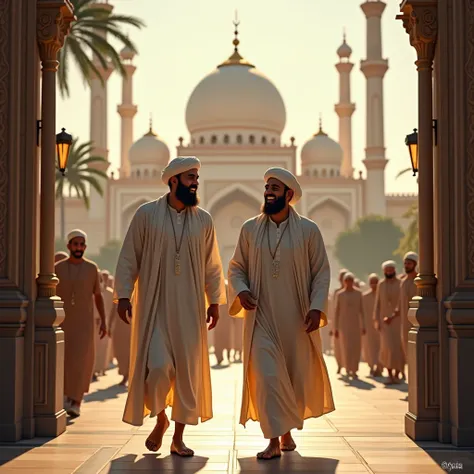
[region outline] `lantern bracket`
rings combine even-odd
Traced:
[[[40,135],[42,128],[42,120],[36,120],[36,125],[37,137],[37,145],[39,148],[40,144]]]

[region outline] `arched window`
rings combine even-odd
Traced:
[[[242,135],[237,135],[236,140],[236,141],[238,144],[242,144]]]
[[[310,176],[310,171],[311,170],[307,169],[306,168],[305,173],[306,176]]]
[[[322,176],[324,179],[327,175],[327,173],[326,169],[323,169],[322,172]]]
[[[149,170],[147,169],[145,169],[144,173],[144,177],[147,178],[149,177]]]
[[[230,140],[229,135],[225,134],[227,135],[224,135],[223,140],[224,144],[229,144]]]
[[[200,144],[204,144],[205,142],[205,138],[202,136],[201,135],[199,142]]]
[[[330,171],[330,177],[334,177],[334,171],[332,168]]]
[[[276,139],[273,137],[271,140],[272,145],[273,144],[276,144]]]
[[[154,169],[153,172],[153,176],[155,179],[158,175],[158,173],[157,169]]]
[[[252,135],[250,135],[249,138],[249,142],[250,144],[254,144],[255,142],[255,137]]]
[[[195,138],[192,138],[192,142],[191,140],[193,146],[194,144],[195,146],[196,140],[195,142]]]
[[[317,178],[319,174],[317,169],[316,168],[313,172],[313,176]]]
[[[262,136],[261,141],[261,142],[264,146],[267,142],[267,138],[264,136]]]
[[[136,175],[137,179],[140,179],[140,172],[139,168],[136,172]]]
[[[211,138],[211,144],[216,144],[217,142],[217,136],[213,135]]]

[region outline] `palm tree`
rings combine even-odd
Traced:
[[[66,38],[64,46],[60,51],[58,78],[60,92],[62,97],[69,97],[68,77],[69,67],[69,59],[73,57],[85,81],[89,84],[91,79],[97,77],[104,83],[96,65],[90,57],[89,53],[93,54],[99,62],[101,67],[107,69],[109,60],[115,69],[124,77],[126,73],[121,62],[119,53],[101,34],[106,33],[136,53],[137,49],[133,43],[121,29],[125,26],[131,26],[139,29],[145,25],[143,21],[133,16],[111,14],[107,8],[97,5],[96,0],[71,0],[74,7],[74,13],[77,19],[72,25],[69,34]]]
[[[65,187],[68,186],[68,192],[71,197],[73,189],[77,196],[83,200],[87,210],[90,206],[87,184],[94,188],[101,196],[103,195],[102,178],[108,177],[104,171],[89,167],[90,164],[96,162],[108,162],[104,157],[91,155],[93,149],[92,142],[83,143],[79,145],[76,137],[72,143],[69,156],[66,173],[64,177],[57,166],[56,173],[56,199],[60,199],[61,209],[61,238],[64,242],[65,236],[65,204],[64,199]]]
[[[402,170],[396,175],[396,179],[397,179],[402,176],[410,172],[413,172],[413,170],[410,166],[410,168],[407,168]]]

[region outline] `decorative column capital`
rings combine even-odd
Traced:
[[[403,26],[408,34],[410,39],[410,43],[416,50],[418,58],[416,64],[419,70],[431,70],[434,59],[438,32],[437,9],[437,1],[431,0],[405,0],[401,6],[402,14],[395,17],[403,22]]]
[[[74,8],[69,0],[37,0],[37,37],[39,52],[43,70],[57,71],[58,67],[57,54],[64,44],[65,38],[70,30],[71,23],[76,19],[73,12]]]

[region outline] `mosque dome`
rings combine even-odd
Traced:
[[[350,57],[352,53],[352,49],[351,48],[347,43],[345,33],[342,45],[338,48],[337,53],[340,58],[348,58]]]
[[[286,112],[283,100],[278,90],[271,80],[262,73],[240,55],[238,49],[239,42],[236,29],[234,43],[234,53],[213,71],[201,80],[192,93],[188,101],[186,112],[186,121],[188,129],[191,134],[225,129],[247,129],[267,131],[280,135],[284,129],[286,122]]]
[[[329,137],[322,129],[322,125],[320,121],[320,127],[318,132],[309,140],[303,146],[301,153],[301,161],[303,166],[314,164],[334,165],[338,167],[341,165],[343,158],[343,151],[341,146],[334,140]]]
[[[170,152],[168,147],[164,141],[163,141],[153,132],[151,124],[148,132],[131,146],[129,152],[129,161],[131,166],[142,165],[151,165],[166,166],[170,158]]]

